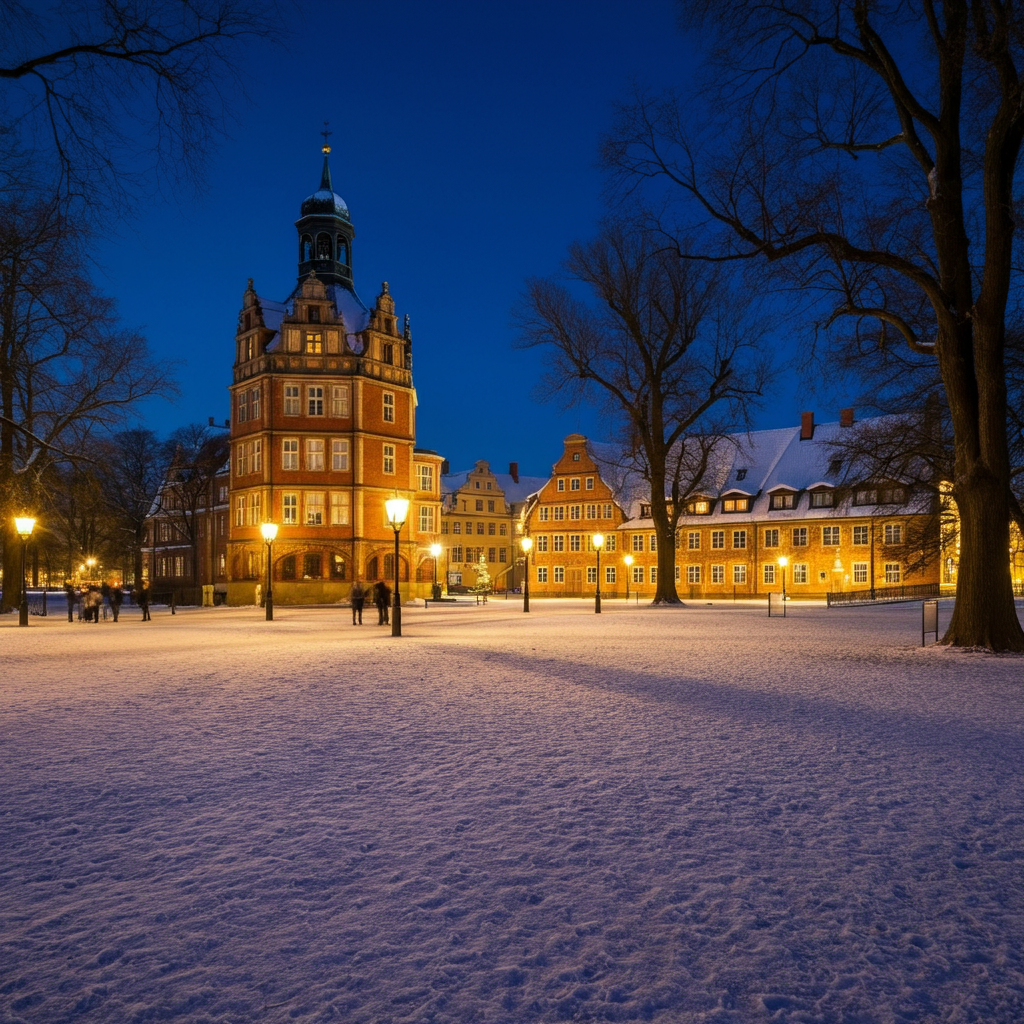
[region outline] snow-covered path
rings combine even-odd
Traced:
[[[469,1022],[582,1020],[1020,1023],[1024,1011],[1024,659],[920,648],[920,605],[844,610],[794,605],[785,621],[746,605],[660,610],[535,601],[530,615],[501,600],[486,605],[404,610],[402,639],[375,625],[352,628],[347,610],[279,608],[272,624],[257,609],[157,610],[147,625],[130,609],[119,624],[0,619],[0,1022]]]

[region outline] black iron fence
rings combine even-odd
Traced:
[[[922,584],[907,584],[841,592],[830,592],[826,594],[828,607],[917,601],[941,596],[938,582]]]

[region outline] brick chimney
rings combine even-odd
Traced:
[[[808,411],[801,414],[801,426],[800,441],[813,439],[814,429],[814,415],[812,411]]]
[[[854,408],[846,408],[840,410],[840,426],[843,428],[847,428],[853,426],[854,422]]]
[[[509,474],[511,477],[513,482],[518,484],[519,480],[518,462],[510,462],[509,467]]]

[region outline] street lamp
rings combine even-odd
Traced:
[[[592,538],[592,542],[597,554],[596,592],[595,595],[595,613],[601,613],[600,573],[600,556],[604,541],[604,536],[600,534],[595,534]]]
[[[785,555],[778,558],[778,563],[782,570],[782,598],[784,604],[786,600],[786,568],[788,565],[788,559]]]
[[[272,544],[278,532],[278,525],[271,522],[266,522],[261,525],[261,532],[267,546],[267,585],[265,603],[266,621],[273,621],[272,573]]]
[[[401,608],[399,588],[399,533],[407,517],[410,501],[398,497],[386,500],[385,505],[388,521],[394,531],[395,542],[394,563],[395,580],[392,611],[392,637],[398,637],[402,635],[401,626]]]
[[[435,543],[431,545],[429,550],[433,557],[433,577],[432,596],[434,600],[440,599],[440,589],[437,580],[437,559],[442,551],[442,545]]]
[[[533,544],[532,538],[528,537],[521,538],[520,542],[524,555],[524,568],[523,591],[524,596],[523,607],[524,612],[530,612],[529,601],[529,557]]]
[[[631,570],[634,560],[633,555],[627,555],[623,558],[626,565],[626,598],[627,604],[629,597],[629,589]]]
[[[26,575],[26,551],[28,539],[32,533],[35,523],[35,519],[30,517],[15,517],[15,524],[16,530],[22,542],[21,577],[21,599],[19,611],[19,626],[28,626],[28,609]]]

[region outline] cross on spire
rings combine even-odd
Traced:
[[[324,139],[324,144],[321,150],[326,154],[330,154],[331,148],[328,142],[328,137],[333,133],[328,130],[329,121],[324,120],[324,130],[320,132]]]

